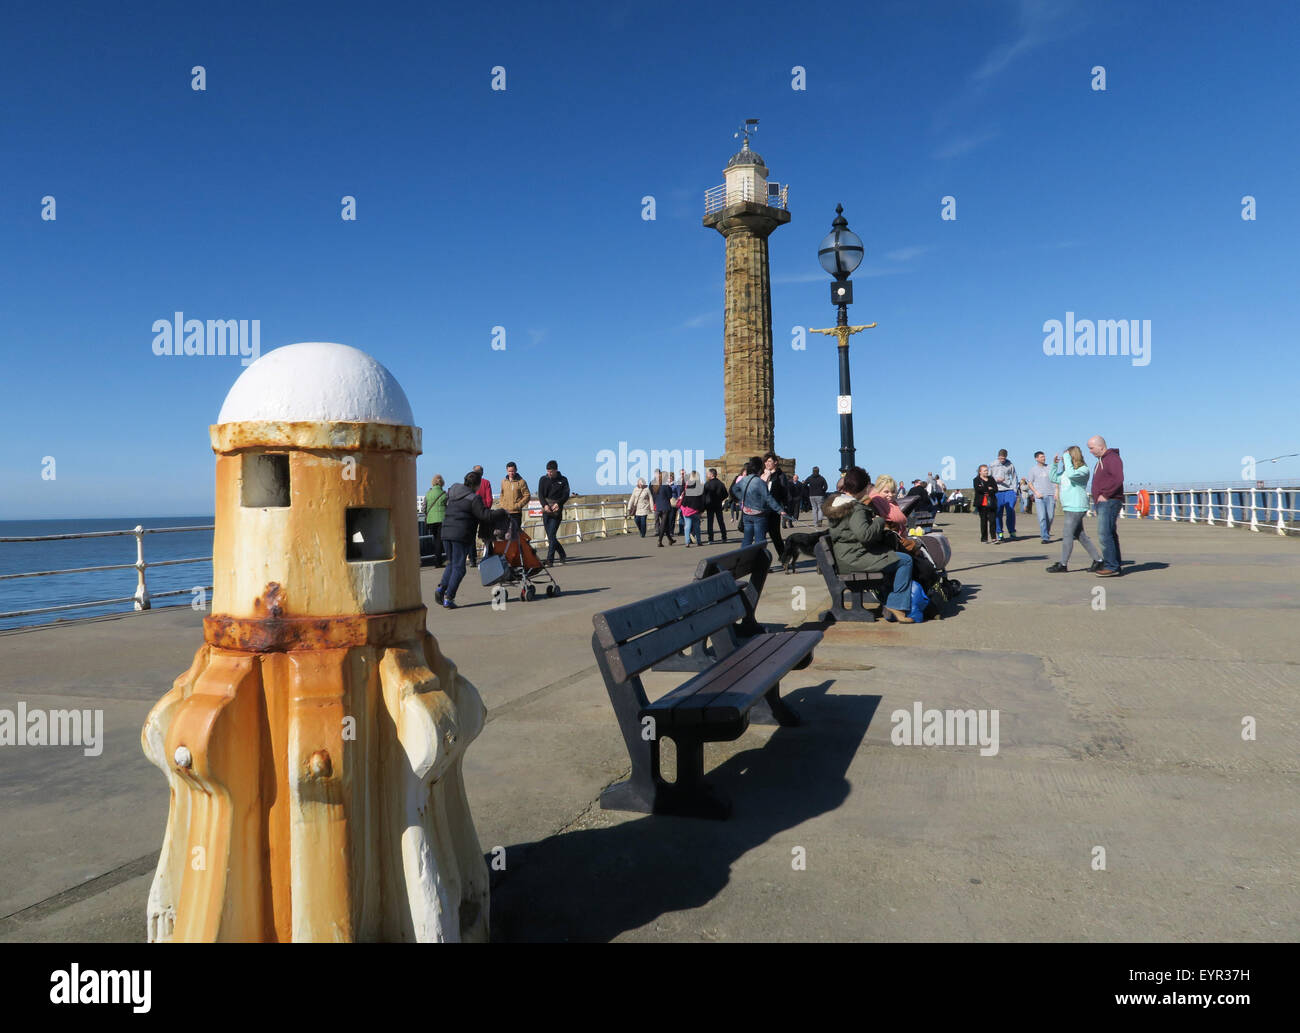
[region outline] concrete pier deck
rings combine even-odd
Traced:
[[[1030,536],[998,547],[978,544],[974,516],[947,516],[955,552],[950,571],[968,587],[960,613],[922,626],[832,625],[812,667],[789,676],[782,688],[806,722],[792,729],[751,728],[738,742],[710,747],[705,761],[736,810],[725,823],[600,811],[595,800],[630,767],[590,647],[591,613],[681,584],[709,549],[656,548],[652,538],[618,537],[570,547],[571,563],[556,570],[565,594],[496,612],[471,570],[456,611],[432,611],[428,625],[490,707],[489,723],[466,755],[466,780],[483,850],[505,847],[506,870],[493,873],[493,939],[530,940],[1282,941],[1300,939],[1300,719],[1300,542],[1270,533],[1126,520],[1120,524],[1127,576],[1047,575],[1060,546],[1040,544],[1032,517],[1022,518]],[[0,707],[103,707],[106,742],[98,758],[71,747],[0,747],[0,941],[124,941],[144,939],[146,895],[167,816],[167,783],[140,753],[139,730],[149,708],[187,666],[201,640],[200,614],[183,608],[0,634]],[[922,707],[998,710],[999,752],[983,757],[978,747],[893,745],[891,713]],[[816,621],[828,598],[807,560],[795,576],[771,575],[759,615],[773,624]],[[650,693],[663,693],[680,675],[647,677]],[[425,600],[430,603],[437,573],[424,571]],[[1244,718],[1254,718],[1256,739],[1243,740]]]

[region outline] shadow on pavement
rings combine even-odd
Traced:
[[[733,801],[733,814],[727,822],[647,815],[610,827],[563,832],[543,840],[506,847],[507,871],[493,873],[491,929],[493,941],[608,941],[670,912],[702,907],[729,883],[731,865],[749,851],[801,823],[838,808],[851,790],[846,775],[880,701],[880,696],[831,696],[830,681],[794,691],[786,697],[804,719],[802,726],[777,728],[765,745],[740,752],[706,774],[710,782]]]

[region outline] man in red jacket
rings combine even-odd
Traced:
[[[483,502],[485,509],[491,509],[493,501],[492,488],[490,481],[483,475],[484,471],[482,465],[477,465],[472,469],[482,477],[476,493]],[[485,521],[479,525],[478,538],[485,548],[489,546],[491,539],[488,521]],[[472,567],[476,567],[478,562],[478,550],[472,550],[470,558]]]
[[[1102,553],[1102,567],[1095,572],[1098,577],[1120,576],[1122,561],[1117,531],[1117,519],[1125,501],[1123,464],[1118,449],[1108,448],[1104,439],[1099,435],[1088,439],[1088,449],[1098,461],[1093,471],[1091,494],[1097,511],[1099,536]]]

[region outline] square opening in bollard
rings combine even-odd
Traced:
[[[379,508],[357,507],[346,509],[346,559],[350,562],[385,560],[392,559],[393,553],[390,514],[389,509]]]
[[[242,456],[241,477],[241,505],[245,508],[288,508],[290,504],[290,485],[289,456],[284,453],[255,453]]]

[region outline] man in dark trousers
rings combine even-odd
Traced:
[[[827,481],[820,474],[818,466],[813,466],[811,475],[805,482],[809,495],[815,528],[819,528],[823,523],[822,504],[828,489]]]
[[[566,477],[559,472],[557,460],[550,460],[547,464],[545,473],[538,482],[537,494],[542,504],[542,518],[548,542],[547,566],[552,565],[557,551],[561,564],[567,563],[567,556],[562,545],[558,540],[558,532],[562,519],[563,506],[570,497],[570,487]]]
[[[715,517],[720,528],[722,542],[727,543],[728,539],[723,508],[727,500],[727,489],[718,476],[716,468],[708,468],[707,479],[704,485],[704,495],[707,517],[708,539],[709,543],[714,543],[714,525]]]

